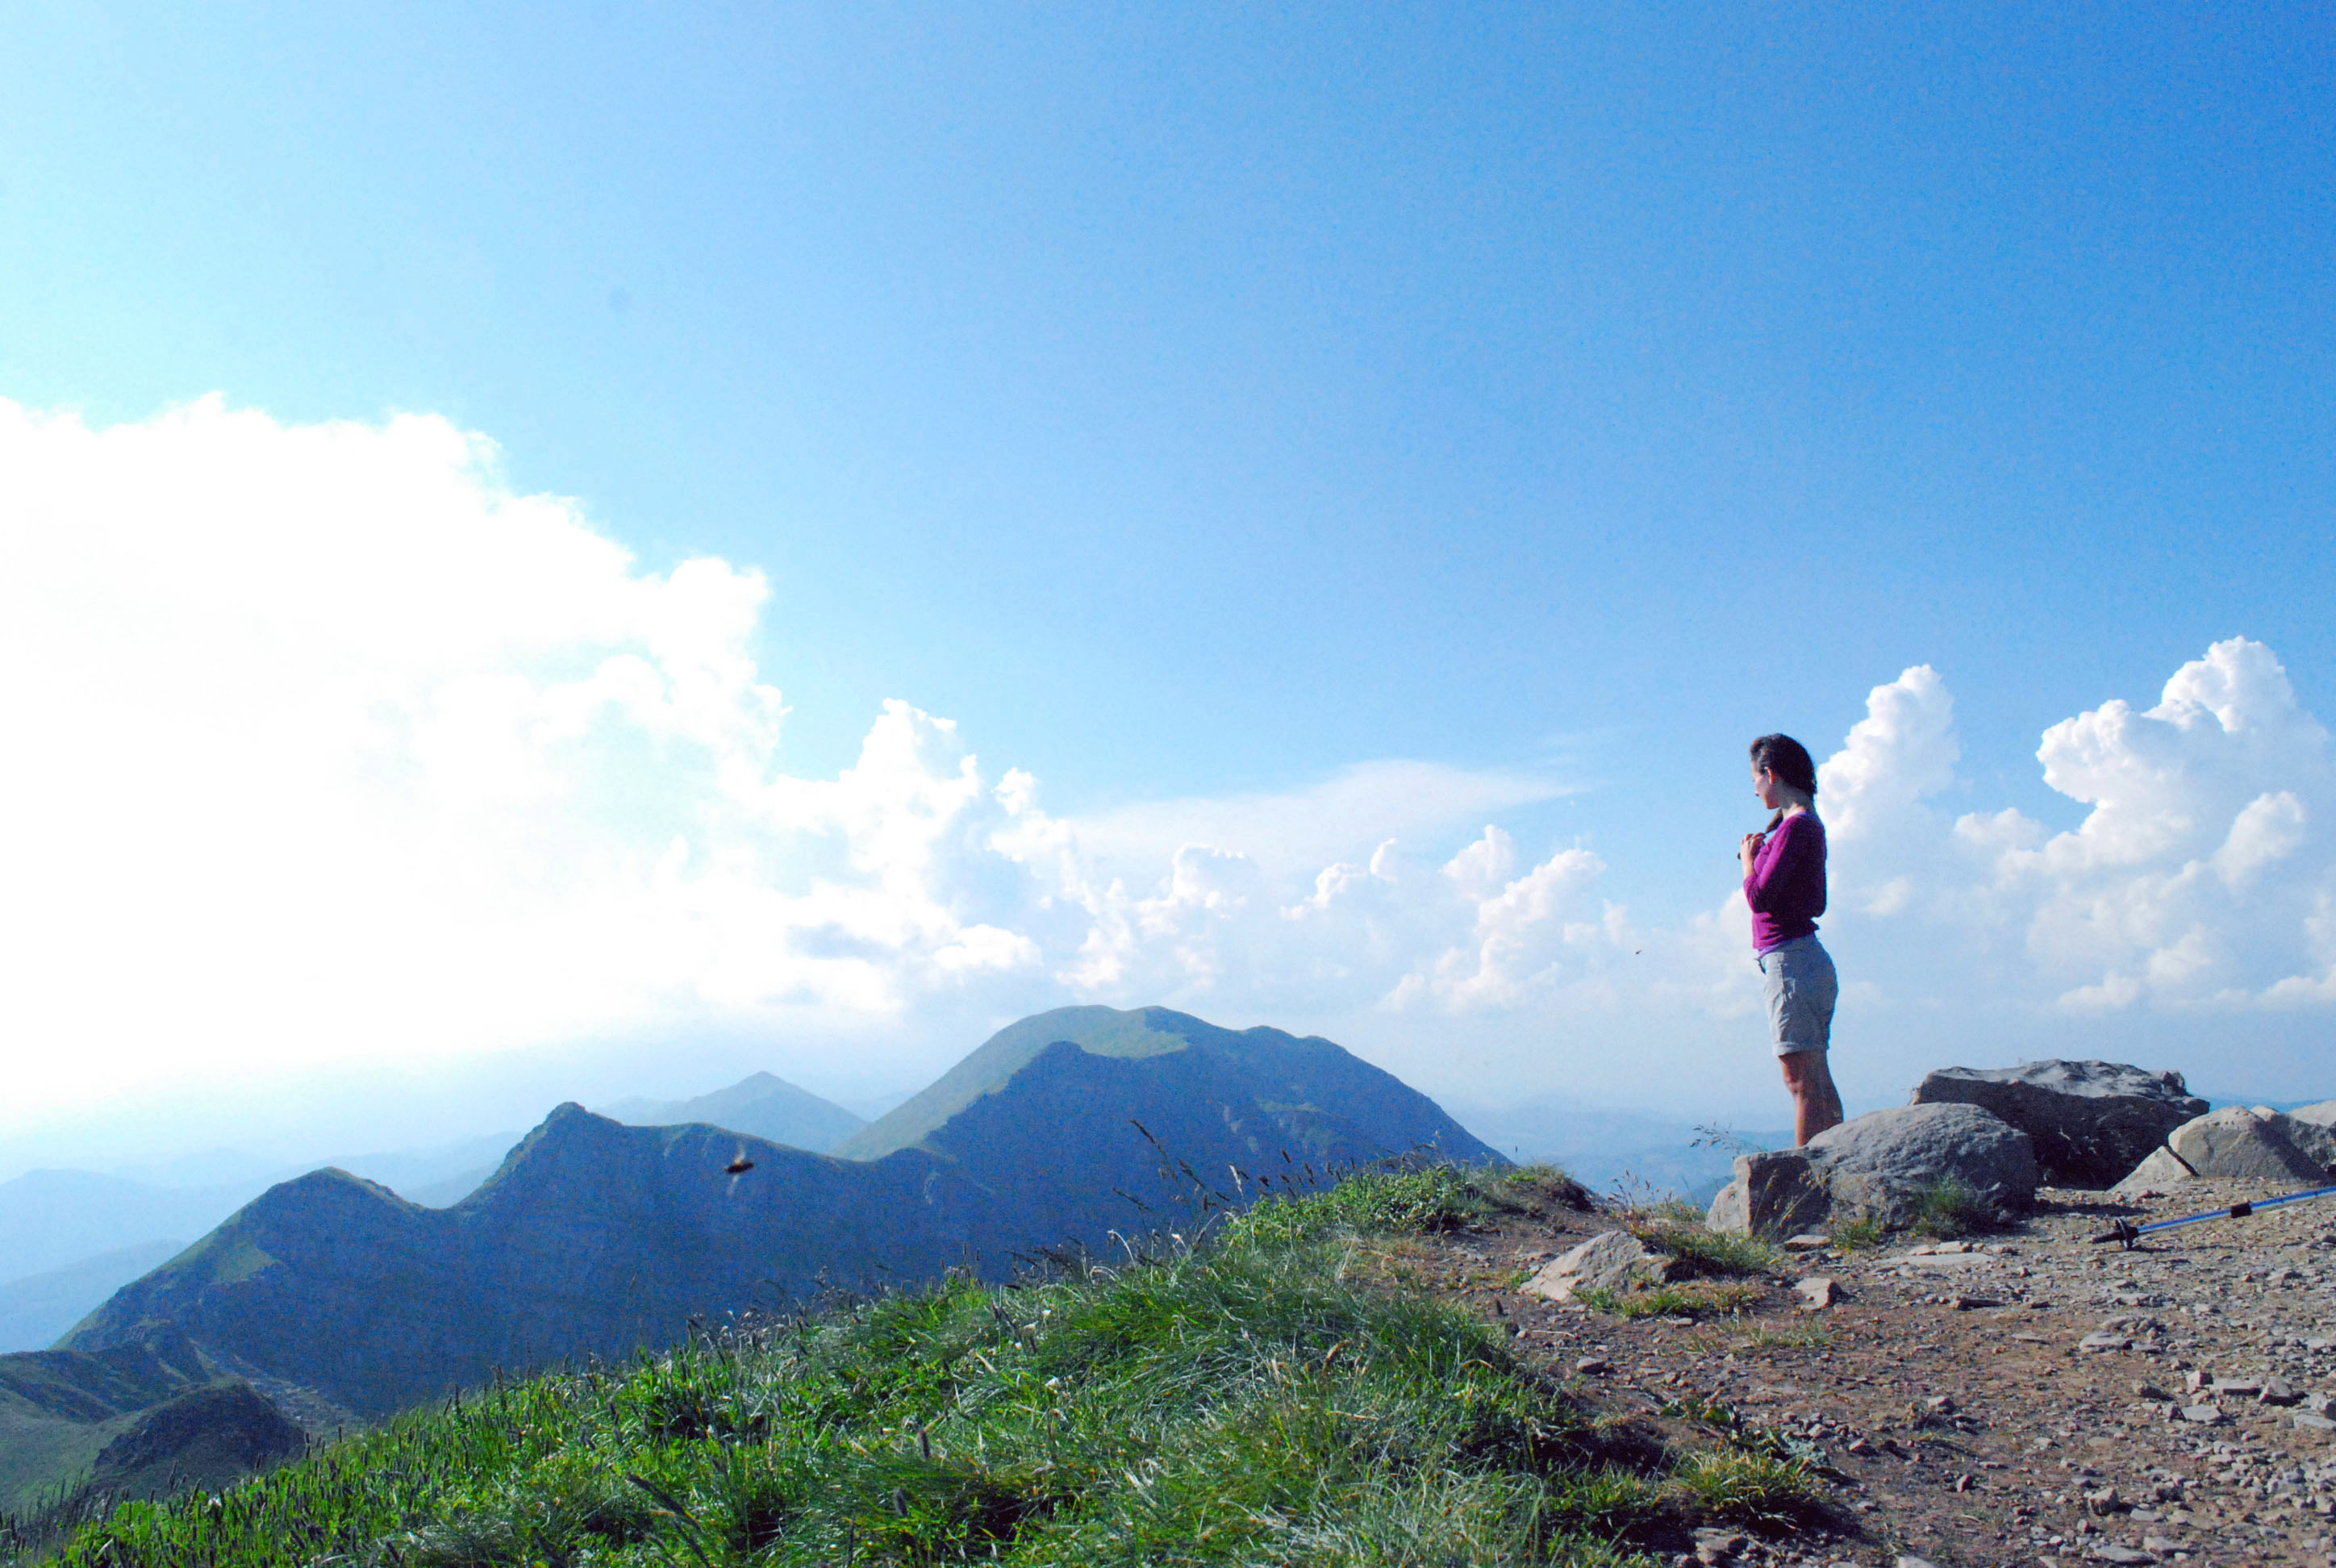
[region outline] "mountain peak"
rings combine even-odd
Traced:
[[[922,1092],[836,1146],[839,1157],[872,1161],[906,1147],[943,1153],[935,1136],[954,1119],[1016,1081],[1058,1044],[1068,1044],[1087,1057],[1136,1063],[1195,1053],[1224,1067],[1261,1105],[1337,1106],[1353,1112],[1357,1096],[1396,1118],[1387,1124],[1465,1159],[1499,1158],[1416,1092],[1324,1038],[1295,1036],[1265,1026],[1236,1031],[1162,1006],[1121,1010],[1100,1006],[1062,1008],[1032,1016],[1004,1027]]]
[[[828,1152],[865,1125],[858,1115],[767,1071],[757,1071],[734,1085],[688,1100],[673,1102],[630,1099],[605,1106],[601,1114],[633,1127],[704,1124],[816,1153]]]

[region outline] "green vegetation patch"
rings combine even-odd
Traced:
[[[1671,1271],[1674,1279],[1728,1279],[1767,1274],[1786,1266],[1782,1251],[1751,1236],[1712,1232],[1698,1219],[1688,1222],[1674,1219],[1641,1220],[1631,1222],[1629,1229],[1650,1251],[1668,1255],[1675,1261]]]
[[[1880,1216],[1868,1214],[1847,1222],[1830,1225],[1828,1232],[1831,1244],[1837,1251],[1847,1252],[1865,1251],[1878,1249],[1889,1240],[1889,1227]]]
[[[59,1568],[728,1568],[843,1563],[1484,1564],[1549,1561],[1646,1567],[1646,1545],[1705,1517],[1769,1528],[1804,1517],[1815,1497],[1806,1463],[1725,1437],[1722,1448],[1670,1465],[1512,1356],[1506,1336],[1458,1306],[1393,1281],[1378,1264],[1387,1237],[1445,1232],[1549,1202],[1567,1186],[1562,1172],[1468,1172],[1442,1166],[1364,1172],[1325,1192],[1259,1203],[1209,1242],[1007,1289],[964,1280],[794,1320],[735,1326],[659,1354],[499,1386],[397,1420],[221,1493],[120,1506],[54,1548]],[[1710,1277],[1631,1293],[1611,1308],[1633,1315],[1731,1315],[1757,1300],[1757,1285]]]
[[[1668,1475],[1617,1461],[1585,1415],[1554,1385],[1512,1358],[1505,1336],[1454,1305],[1361,1277],[1351,1233],[1449,1229],[1506,1201],[1465,1172],[1370,1173],[1322,1194],[1259,1204],[1210,1246],[1006,1290],[963,1280],[802,1320],[735,1329],[625,1364],[558,1372],[412,1414],[220,1494],[124,1506],[66,1541],[55,1560],[68,1568],[306,1568],[319,1561],[389,1567],[891,1563],[1480,1563],[1639,1561],[1632,1542],[1687,1505]]]
[[[1445,1164],[1413,1170],[1374,1170],[1355,1174],[1333,1187],[1302,1195],[1269,1195],[1234,1219],[1231,1228],[1236,1242],[1252,1245],[1292,1244],[1351,1234],[1422,1234],[1455,1231],[1490,1215],[1495,1206],[1483,1185],[1469,1174]]]
[[[2005,1215],[1980,1192],[1963,1182],[1949,1177],[1927,1185],[1916,1194],[1907,1227],[1918,1232],[1941,1239],[1955,1239],[1998,1231],[2004,1226]]]
[[[1818,1508],[1819,1494],[1809,1466],[1801,1459],[1762,1453],[1740,1446],[1700,1452],[1689,1456],[1679,1469],[1678,1481],[1708,1517],[1760,1527],[1787,1527],[1809,1518]]]

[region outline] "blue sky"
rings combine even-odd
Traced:
[[[0,60],[0,397],[109,428],[213,393],[287,427],[422,413],[492,439],[510,490],[564,496],[650,575],[713,556],[768,583],[747,647],[790,710],[770,767],[824,779],[851,764],[887,698],[951,719],[988,774],[1025,768],[1061,819],[1202,798],[1287,795],[1393,758],[1564,786],[1414,830],[1439,860],[1499,820],[1525,869],[1586,847],[1638,917],[1679,925],[1726,897],[1733,836],[1757,820],[1740,779],[1744,739],[1781,726],[1828,755],[1900,672],[1927,663],[1952,688],[1956,813],[2017,808],[2056,833],[2086,816],[2039,771],[2039,736],[2115,697],[2146,709],[2177,670],[2232,637],[2271,649],[2305,713],[2331,714],[2331,21],[2316,7],[1286,7],[1282,8],[45,6],[15,10]],[[1271,988],[1184,994],[1196,1010],[1279,1018]],[[1028,999],[1153,999],[1078,988],[1056,969]]]

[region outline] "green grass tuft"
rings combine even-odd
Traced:
[[[1594,1193],[1559,1166],[1542,1163],[1480,1174],[1481,1178],[1499,1206],[1546,1212],[1559,1207],[1586,1213],[1597,1205]]]
[[[1753,1237],[1709,1231],[1698,1219],[1691,1222],[1667,1219],[1632,1222],[1629,1229],[1650,1251],[1666,1254],[1676,1260],[1672,1272],[1677,1279],[1723,1279],[1763,1275],[1783,1268],[1786,1260],[1780,1250]]]
[[[1233,1220],[1231,1229],[1237,1239],[1248,1242],[1299,1242],[1343,1233],[1421,1234],[1454,1231],[1489,1215],[1495,1206],[1484,1187],[1468,1174],[1445,1164],[1406,1171],[1375,1170],[1354,1174],[1328,1190],[1296,1196],[1269,1195]]]
[[[1705,1517],[1724,1522],[1771,1528],[1794,1525],[1808,1518],[1819,1505],[1816,1485],[1807,1466],[1800,1461],[1736,1448],[1725,1448],[1691,1454],[1679,1467],[1678,1483],[1692,1500],[1694,1510]]]
[[[2005,1217],[1985,1196],[1966,1183],[1951,1177],[1931,1183],[1918,1193],[1908,1227],[1920,1233],[1941,1239],[1957,1239],[2000,1230]]]
[[[1888,1227],[1879,1216],[1869,1214],[1852,1221],[1828,1225],[1827,1232],[1831,1244],[1835,1250],[1846,1252],[1871,1251],[1881,1247],[1888,1238]]]

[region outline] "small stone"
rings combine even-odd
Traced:
[[[1935,1568],[1934,1564],[1927,1559],[1909,1554],[1900,1554],[1894,1558],[1893,1568]]]
[[[2300,1429],[2326,1432],[2336,1431],[2336,1420],[2321,1415],[2298,1411],[2291,1417],[2292,1426]]]
[[[1932,1414],[1947,1415],[1953,1413],[1957,1407],[1952,1398],[1947,1395],[1941,1395],[1929,1398],[1923,1401],[1924,1406]]]
[[[1702,1527],[1693,1531],[1694,1556],[1698,1562],[1708,1564],[1722,1563],[1744,1552],[1749,1540],[1742,1532],[1716,1527]]]
[[[1837,1285],[1831,1277],[1813,1276],[1798,1281],[1794,1287],[1803,1310],[1815,1310],[1832,1307],[1838,1298]]]
[[[2207,1425],[2224,1424],[2229,1419],[2218,1407],[2211,1403],[2201,1403],[2183,1407],[2180,1412],[2183,1420],[2195,1424]],[[2336,1422],[2331,1422],[2330,1426],[2336,1428]]]
[[[1822,1250],[1831,1245],[1831,1239],[1828,1233],[1815,1232],[1805,1232],[1786,1238],[1782,1244],[1787,1251],[1810,1251]]]
[[[2078,1344],[2078,1349],[2088,1352],[2107,1352],[2129,1350],[2133,1348],[2133,1339],[2120,1335],[2107,1333],[2095,1333],[2085,1337]]]
[[[2261,1379],[2242,1378],[2215,1378],[2212,1385],[2212,1390],[2215,1395],[2245,1398],[2257,1398],[2263,1393],[2263,1384]]]
[[[2202,1368],[2191,1370],[2185,1374],[2185,1386],[2186,1390],[2195,1393],[2205,1390],[2214,1380],[2211,1373]]]
[[[1844,1451],[1854,1456],[1863,1456],[1875,1451],[1874,1446],[1864,1437],[1853,1439],[1846,1446]]]
[[[2282,1379],[2273,1378],[2265,1380],[2258,1397],[2261,1403],[2272,1406],[2287,1406],[2296,1404],[2301,1397],[2299,1392]]]
[[[2305,1408],[2316,1414],[2325,1414],[2332,1402],[2330,1397],[2323,1393],[2314,1392],[2304,1396],[2302,1402]]]
[[[1587,1376],[1604,1374],[1611,1369],[1611,1362],[1604,1357],[1589,1356],[1577,1359],[1573,1368],[1576,1374]]]
[[[2137,1398],[2152,1403],[2165,1403],[2172,1400],[2172,1396],[2160,1388],[2153,1383],[2145,1380],[2136,1382],[2134,1386],[2134,1391]]]
[[[2110,1544],[2106,1544],[2095,1549],[2094,1555],[2098,1560],[2115,1565],[2118,1568],[2135,1568],[2138,1565],[2156,1563],[2156,1556],[2148,1551]]]
[[[2156,1534],[2145,1536],[2143,1544],[2145,1549],[2154,1553],[2164,1553],[2182,1550],[2185,1544],[2177,1539]]]

